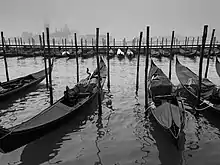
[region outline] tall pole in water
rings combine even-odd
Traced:
[[[110,61],[109,56],[109,33],[107,33],[107,58],[108,72],[108,80],[107,85],[109,92],[110,90],[110,68],[109,59]]]
[[[208,74],[209,62],[211,52],[214,38],[215,30],[216,29],[213,29],[210,43],[209,48],[207,59],[207,61],[205,73],[204,77],[207,78]]]
[[[78,56],[78,52],[77,39],[76,33],[74,33],[75,44],[76,58],[77,72],[77,84],[79,81],[79,67]]]
[[[202,48],[200,56],[199,67],[199,85],[198,94],[197,101],[197,105],[198,107],[200,103],[201,91],[202,75],[202,69],[203,59],[205,46],[206,42],[208,27],[208,25],[204,25],[203,35],[202,40]]]
[[[48,83],[49,85],[48,80],[47,66],[46,52],[45,49],[45,36],[43,31],[42,33],[42,39],[43,43],[42,41],[43,46],[43,50],[44,62],[45,67],[46,81],[46,85],[47,91],[49,88],[49,87]]]
[[[4,39],[3,30],[1,33],[2,46],[4,59],[5,68],[7,83],[9,81],[9,77],[8,68],[6,57],[4,45]]]
[[[53,102],[53,96],[52,81],[52,65],[51,61],[50,48],[50,42],[49,33],[49,29],[47,26],[46,30],[47,40],[48,51],[48,55],[49,59],[48,58],[49,64],[49,82],[50,96],[50,103],[52,106]]]
[[[173,51],[172,50],[174,38],[174,31],[172,31],[172,37],[171,41],[170,54],[169,68],[169,78],[171,81],[171,63],[173,56]]]
[[[101,91],[102,93],[101,89],[102,91],[101,86],[101,81],[100,83],[101,79],[100,76],[100,72],[99,57],[99,28],[96,28],[96,55],[97,63],[98,77],[98,99],[99,111],[99,115],[103,114],[102,113],[101,98]]]
[[[148,78],[148,70],[149,56],[150,52],[149,54],[150,50],[149,52],[149,32],[150,34],[149,30],[150,32],[150,28],[151,27],[147,26],[147,30],[146,33],[147,31],[146,38],[146,44],[147,50],[146,54],[145,69],[145,108],[149,107],[148,106],[148,88],[147,84]]]
[[[138,94],[139,82],[139,68],[140,58],[141,48],[141,44],[142,40],[143,32],[140,32],[140,36],[139,43],[138,51],[137,64],[137,68],[136,83],[136,96]]]
[[[16,55],[18,55],[18,48],[17,41],[16,37],[14,37],[16,48]]]

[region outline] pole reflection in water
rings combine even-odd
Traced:
[[[41,138],[27,145],[26,146],[23,151],[21,155],[21,164],[19,165],[37,165],[41,164],[45,162],[54,163],[58,163],[58,164],[62,162],[62,160],[53,160],[58,154],[62,148],[62,145],[68,141],[72,141],[74,137],[69,136],[71,133],[76,132],[81,132],[79,131],[85,127],[82,126],[86,125],[87,121],[91,119],[91,118],[94,114],[96,109],[95,110],[92,106],[90,110],[86,109],[80,112],[80,113],[76,112],[76,116],[69,122],[63,125],[57,130],[56,130]]]
[[[105,134],[105,131],[101,130],[103,129],[102,116],[100,115],[98,115],[98,118],[96,123],[97,131],[97,136],[95,142],[96,147],[97,149],[97,153],[98,161],[95,162],[94,165],[102,165],[102,163],[100,155],[101,151],[98,144],[99,142]]]
[[[177,148],[173,143],[171,139],[171,135],[170,137],[169,134],[163,130],[161,126],[157,125],[159,124],[155,122],[157,121],[153,121],[151,122],[152,126],[150,130],[151,134],[155,140],[156,142],[155,144],[159,152],[159,158],[161,162],[161,164],[166,165],[181,165],[185,164],[184,157],[183,159],[184,151],[185,138],[185,134],[183,131],[182,134],[183,137],[181,141],[181,146],[178,150]]]

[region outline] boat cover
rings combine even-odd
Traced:
[[[178,60],[177,59],[176,66],[176,73],[178,78],[182,85],[186,86],[191,90],[189,91],[193,92],[196,96],[198,91],[199,77],[187,67],[184,66],[180,64]],[[212,95],[214,90],[215,90],[216,86],[216,85],[209,80],[210,79],[204,78],[202,79],[201,90],[201,96],[204,98],[208,98]]]
[[[172,84],[165,74],[164,74],[162,70],[157,67],[153,62],[152,60],[151,65],[151,67],[149,72],[149,76],[151,79],[150,78],[150,83],[149,87],[153,95],[153,97],[159,95],[170,95],[172,91],[172,86],[173,88]]]
[[[181,125],[181,121],[180,121],[181,119],[180,114],[179,107],[174,105],[167,102],[165,102],[165,103],[161,105],[154,110],[154,114],[156,118],[160,124],[167,128],[170,128],[172,124],[172,118],[174,122],[180,129]]]

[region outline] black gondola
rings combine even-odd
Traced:
[[[201,93],[200,104],[197,108],[197,97],[198,93],[199,77],[187,67],[182,65],[179,61],[177,57],[176,59],[176,73],[177,77],[183,88],[185,92],[182,96],[186,97],[191,106],[195,107],[195,110],[200,111],[206,110],[206,109],[210,108],[218,112],[220,112],[220,99],[219,94],[220,92],[218,87],[208,79],[203,77],[201,87]]]
[[[29,75],[14,79],[7,82],[4,82],[0,83],[0,102],[10,98],[10,96],[11,96],[16,93],[17,95],[19,91],[20,93],[25,90],[35,86],[45,79],[46,75],[45,69],[38,72],[30,74]],[[47,73],[49,73],[49,68],[47,68]],[[53,68],[53,65],[52,66]]]
[[[82,110],[88,109],[89,110],[93,103],[97,103],[97,97],[99,92],[98,85],[98,80],[97,76],[98,72],[96,68],[92,75],[87,76],[87,78],[83,79],[76,85],[70,90],[67,86],[67,90],[64,92],[64,96],[52,105],[41,112],[37,115],[30,119],[16,126],[10,128],[6,128],[0,127],[0,148],[3,153],[11,152],[12,151],[32,141],[37,139],[46,134],[59,127],[63,123],[67,121],[72,119],[76,111],[79,112]],[[103,87],[107,74],[107,69],[105,63],[101,58],[100,64],[101,86]]]
[[[180,135],[180,132],[183,131],[185,120],[185,114],[184,116],[185,111],[182,100],[177,94],[173,92],[174,90],[174,86],[170,80],[168,78],[163,72],[162,70],[157,67],[153,61],[152,59],[151,62],[151,67],[149,73],[148,85],[149,93],[149,109],[150,109],[153,116],[159,124],[160,125],[172,135],[173,138],[177,143]]]

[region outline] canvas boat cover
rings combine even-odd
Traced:
[[[117,55],[120,54],[124,55],[124,53],[125,52],[121,51],[121,49],[118,49],[117,51]]]
[[[219,77],[220,77],[220,61],[219,63],[217,56],[216,59],[216,71]]]
[[[170,128],[172,124],[172,119],[176,125],[180,128],[181,126],[181,118],[180,114],[179,107],[174,105],[167,102],[165,102],[165,103],[161,105],[154,110],[153,111],[155,117],[158,122],[163,126],[167,128]]]
[[[182,85],[189,87],[188,89],[196,95],[197,95],[199,82],[199,77],[187,67],[184,66],[179,63],[178,58],[176,61],[176,73],[178,78]],[[202,79],[201,90],[201,96],[204,98],[209,98],[212,94],[213,92],[216,87],[216,85],[209,80],[210,79],[204,78]]]
[[[151,62],[151,67],[149,73],[149,87],[151,91],[153,96],[162,95],[169,95],[171,94],[173,85],[172,84],[165,74],[164,75],[163,71],[156,66],[152,60]]]

